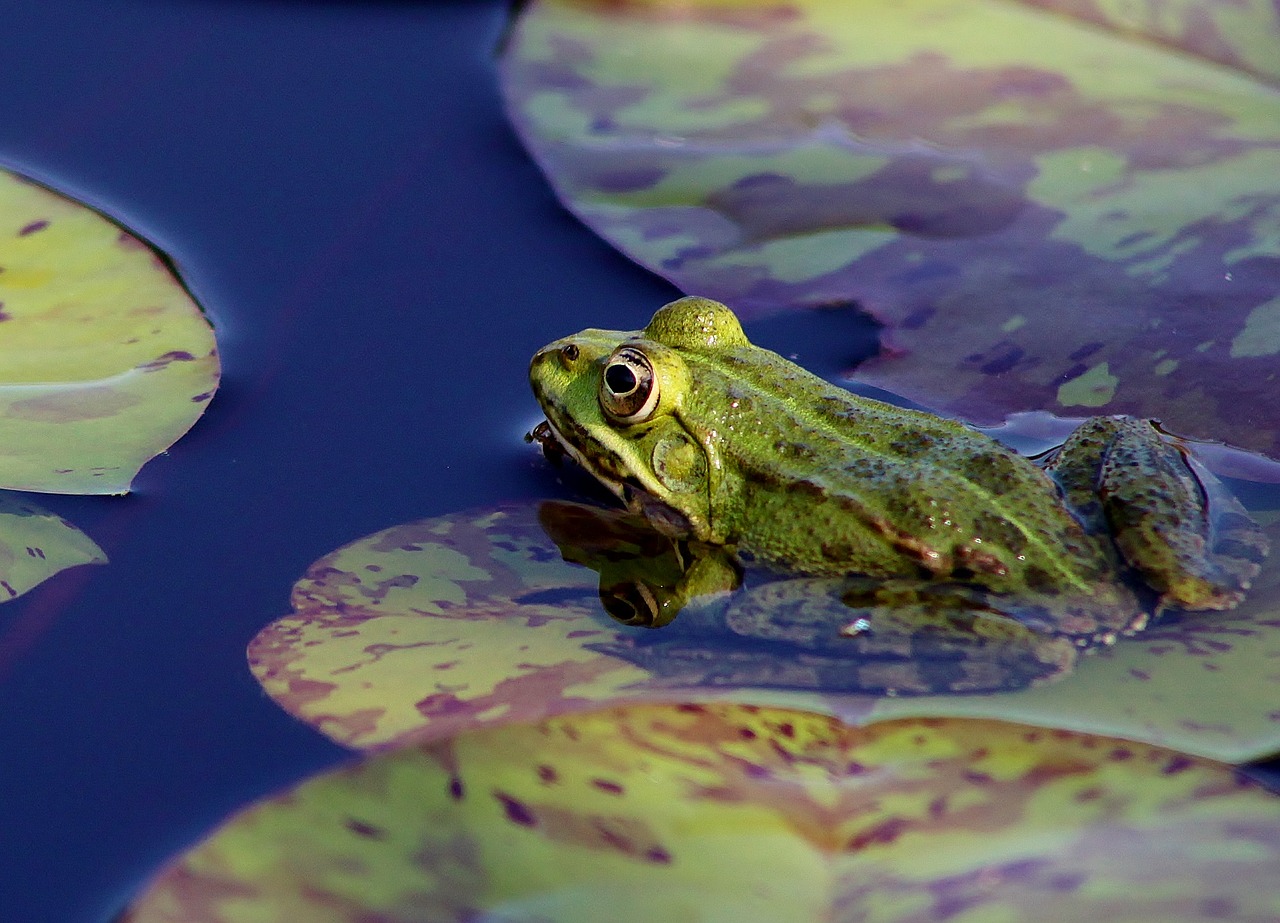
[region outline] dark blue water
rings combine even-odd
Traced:
[[[39,498],[100,542],[113,563],[64,575],[0,611],[0,920],[30,923],[107,919],[151,868],[247,800],[344,758],[346,753],[290,719],[264,697],[245,666],[244,645],[263,625],[288,611],[288,588],[312,560],[348,541],[398,522],[544,491],[532,450],[519,439],[537,413],[526,383],[528,357],[550,338],[594,323],[640,326],[673,290],[617,255],[561,211],[503,122],[491,60],[506,15],[503,3],[350,4],[9,0],[0,5],[5,90],[0,95],[0,160],[99,206],[169,252],[217,324],[227,372],[221,391],[191,435],[147,467],[129,498]]]
[[[102,208],[170,253],[217,324],[227,372],[220,393],[191,434],[147,467],[128,498],[38,498],[98,540],[113,563],[62,575],[21,600],[0,607],[0,921],[106,920],[156,865],[245,802],[347,756],[264,698],[245,666],[244,646],[263,625],[288,611],[289,586],[314,559],[349,541],[398,522],[549,491],[535,453],[519,437],[538,417],[525,383],[528,356],[548,339],[587,326],[639,327],[674,290],[619,256],[561,211],[501,117],[491,58],[507,15],[504,3],[313,3],[128,0],[6,0],[0,3],[5,90],[0,94],[0,160]],[[867,332],[835,316],[819,338],[780,318],[749,330],[761,341],[829,374],[859,356]],[[827,355],[805,350],[814,342],[832,344]]]

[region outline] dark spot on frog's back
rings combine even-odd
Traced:
[[[962,570],[971,576],[977,574],[1007,575],[1008,571],[1007,567],[996,555],[985,549],[969,545],[963,545],[953,550],[953,557],[956,562],[956,572]]]
[[[1022,554],[1025,549],[1026,538],[1022,531],[1007,519],[992,513],[987,512],[979,515],[974,522],[974,532],[976,537],[1016,554]]]
[[[1033,565],[1024,569],[1024,579],[1028,588],[1036,592],[1052,591],[1057,588],[1052,577],[1048,571],[1038,566]]]
[[[876,459],[868,457],[862,457],[855,460],[844,466],[844,472],[855,478],[869,480],[880,478],[884,475],[885,469],[884,463]]]
[[[926,433],[909,431],[896,436],[888,447],[896,453],[906,458],[915,458],[926,454],[936,446],[937,440],[932,436]]]
[[[816,497],[819,498],[824,496],[826,492],[822,486],[809,480],[796,480],[792,486],[792,488],[795,492],[804,496]]]
[[[724,351],[718,355],[718,361],[729,367],[737,369],[751,367],[751,363],[749,359],[736,352],[730,351]]]
[[[850,543],[841,541],[829,541],[821,543],[819,548],[821,556],[828,561],[836,563],[848,562],[854,559],[855,549]]]
[[[966,461],[966,467],[971,481],[982,484],[998,495],[1017,484],[1023,471],[1006,449],[997,446],[976,455]]]
[[[804,444],[788,441],[781,441],[776,444],[775,449],[780,456],[790,459],[795,459],[808,461],[813,460],[817,457],[813,448]]]
[[[862,410],[855,405],[851,405],[846,397],[833,394],[827,394],[820,398],[818,405],[820,412],[828,413],[837,418],[854,422],[858,422],[862,416]]]

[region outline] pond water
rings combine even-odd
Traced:
[[[40,497],[37,501],[76,523],[105,549],[111,565],[67,572],[0,611],[0,849],[4,918],[29,922],[109,919],[160,861],[197,838],[235,807],[348,756],[269,702],[246,668],[244,646],[266,623],[288,612],[288,589],[313,560],[348,541],[397,523],[492,503],[547,495],[555,483],[522,435],[539,417],[525,380],[529,354],[552,337],[595,324],[638,328],[675,290],[624,259],[562,211],[502,118],[491,60],[506,17],[505,3],[119,2],[12,0],[5,4],[7,90],[0,98],[0,161],[99,207],[170,254],[216,324],[225,364],[224,384],[206,415],[172,451],[148,465],[127,498]],[[839,314],[823,318],[778,318],[749,327],[753,338],[831,376],[867,351],[874,331]]]

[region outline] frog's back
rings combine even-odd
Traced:
[[[732,518],[743,546],[767,560],[785,561],[814,573],[862,573],[887,576],[926,572],[1013,590],[1038,583],[1046,590],[1068,584],[1082,590],[1110,571],[1105,552],[1064,508],[1056,485],[1032,463],[996,441],[958,422],[857,396],[828,383],[771,352],[747,345],[706,351],[695,360],[701,367],[689,396],[689,416],[719,435],[725,461],[741,474],[740,496],[712,498],[725,517]]]

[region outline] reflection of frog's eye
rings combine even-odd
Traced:
[[[625,347],[616,351],[605,367],[600,386],[600,402],[605,412],[619,422],[629,423],[642,421],[652,415],[658,401],[659,389],[651,364],[645,355],[637,349]]]

